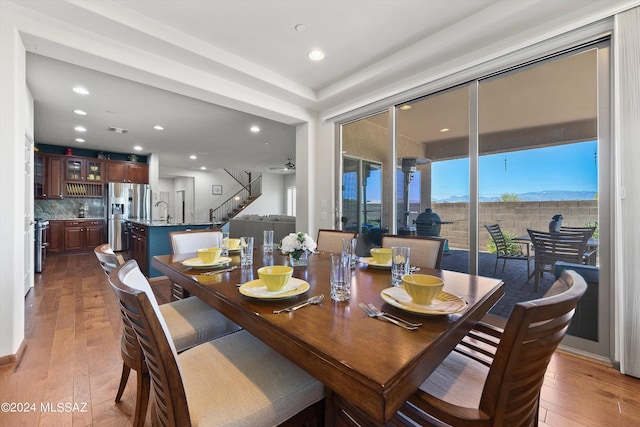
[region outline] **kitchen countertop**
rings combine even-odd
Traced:
[[[45,220],[50,221],[59,221],[76,220],[80,221],[89,220],[105,220],[105,218],[103,217],[86,217],[82,218],[76,217],[58,217],[54,218],[45,218]]]
[[[181,223],[169,222],[157,220],[151,220],[153,221],[145,220],[140,220],[130,219],[126,221],[143,226],[154,227],[185,226],[211,226],[216,225],[212,222],[201,222]]]

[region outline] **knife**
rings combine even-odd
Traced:
[[[229,268],[215,271],[205,272],[201,273],[202,276],[209,276],[227,272],[229,272],[238,268],[238,266],[234,266]]]

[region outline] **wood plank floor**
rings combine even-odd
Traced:
[[[49,257],[44,273],[38,276],[36,285],[25,298],[26,324],[26,350],[20,364],[0,365],[0,402],[12,402],[23,407],[28,406],[28,412],[14,413],[0,412],[0,426],[117,426],[130,425],[134,408],[135,374],[131,375],[122,400],[118,405],[114,402],[121,371],[121,363],[119,342],[121,331],[119,314],[112,291],[93,254]],[[542,426],[561,427],[586,426],[640,426],[640,379],[625,376],[611,368],[600,363],[558,352],[554,356],[548,369],[542,393],[540,420]],[[159,283],[154,286],[160,303],[168,300],[168,285]],[[57,408],[58,403],[69,405]]]

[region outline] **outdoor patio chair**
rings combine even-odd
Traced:
[[[559,280],[567,290],[557,295],[516,304],[503,330],[494,326],[481,322],[477,324],[401,408],[392,421],[400,425],[505,426],[538,426],[539,400],[546,370],[553,353],[564,336],[574,313],[576,305],[587,289],[584,279],[572,270],[563,271]]]
[[[331,253],[342,253],[342,238],[357,238],[357,232],[327,229],[318,229],[317,247],[317,251]]]
[[[556,262],[561,261],[572,263],[582,264],[587,247],[589,238],[587,233],[577,232],[558,232],[552,233],[527,229],[529,234],[535,251],[535,267],[534,271],[535,281],[534,291],[538,292],[539,281],[544,272],[553,273],[554,266]]]
[[[588,244],[587,249],[584,255],[583,260],[583,264],[590,265],[596,265],[596,258],[598,249],[597,245],[592,246]],[[582,232],[588,234],[588,239],[591,240],[596,229],[596,227],[576,227],[562,226],[559,232]]]
[[[489,233],[494,243],[496,251],[496,261],[494,267],[494,277],[496,274],[498,262],[501,258],[503,262],[502,274],[504,272],[507,260],[515,260],[526,261],[527,265],[527,279],[531,278],[530,265],[530,260],[535,257],[531,253],[531,251],[527,250],[525,255],[520,249],[520,253],[509,253],[506,239],[499,225],[497,223],[492,225],[485,225],[485,227]],[[529,246],[529,242],[513,242],[521,245],[525,244]]]
[[[288,420],[294,425],[323,425],[324,386],[300,368],[246,331],[232,333],[197,346],[178,354],[172,340],[171,335],[155,301],[147,280],[142,274],[136,262],[132,260],[114,270],[108,278],[116,295],[123,319],[127,319],[142,350],[153,390],[152,425],[157,426],[239,425],[249,426],[260,425],[278,425]]]
[[[441,267],[444,247],[446,239],[440,237],[430,236],[416,236],[394,235],[383,235],[382,240],[382,247],[387,248],[402,246],[410,248],[410,264],[416,266],[420,267],[440,269]]]

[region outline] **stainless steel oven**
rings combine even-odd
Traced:
[[[36,218],[34,227],[35,227],[34,239],[35,243],[34,259],[35,261],[34,270],[37,274],[43,271],[46,255],[46,250],[48,246],[47,237],[47,230],[49,227],[49,221],[40,218]]]

